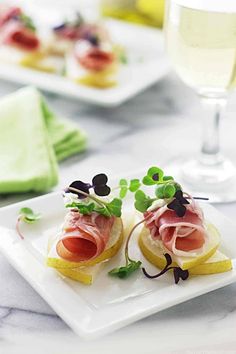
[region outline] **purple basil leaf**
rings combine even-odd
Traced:
[[[95,194],[99,196],[105,196],[109,195],[111,190],[109,186],[105,185],[103,186],[95,186],[94,189]]]
[[[154,181],[158,181],[159,179],[159,175],[160,174],[157,173],[153,174],[152,178]]]
[[[164,256],[166,260],[166,267],[165,265],[166,268],[172,264],[172,260],[171,256],[167,253],[165,253]]]
[[[178,269],[180,269],[179,273],[179,277],[183,280],[185,280],[189,277],[189,273],[188,270],[183,270],[180,268]]]
[[[174,274],[175,284],[178,284],[180,277],[179,272],[179,268],[174,268],[173,272]]]
[[[108,183],[108,177],[104,174],[99,174],[95,176],[94,176],[92,180],[92,181],[93,186],[104,185],[102,186],[106,185],[107,181]]]
[[[89,190],[91,187],[92,186],[88,183],[85,183],[81,181],[75,181],[71,183],[69,187],[70,187],[81,190],[82,191],[88,194],[89,194]],[[70,191],[70,190],[68,191],[74,194],[78,194],[76,195],[80,198],[78,199],[82,199],[86,198],[86,196],[80,193],[75,191]]]
[[[189,202],[185,197],[184,199],[182,190],[177,190],[175,194],[175,198],[182,204],[189,204]]]

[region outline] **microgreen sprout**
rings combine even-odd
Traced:
[[[31,17],[28,16],[23,13],[21,13],[17,16],[17,20],[18,18],[20,22],[22,22],[23,25],[34,32],[36,31],[36,28],[33,21]]]
[[[125,265],[120,267],[115,268],[108,272],[109,275],[121,278],[125,278],[129,277],[132,273],[139,269],[142,263],[142,262],[138,260],[138,261],[131,259],[129,255],[129,243],[132,235],[136,228],[146,220],[144,219],[140,221],[131,229],[131,230],[127,238],[125,246]]]
[[[146,268],[142,268],[142,270],[144,274],[147,278],[152,279],[157,278],[163,275],[167,272],[171,270],[173,270],[174,277],[175,281],[175,284],[179,284],[178,283],[180,279],[185,280],[189,277],[189,273],[188,270],[184,270],[179,267],[173,266],[171,266],[172,262],[172,259],[170,255],[171,254],[165,253],[164,256],[166,260],[166,264],[164,268],[158,273],[154,275],[150,275],[145,269]]]
[[[122,198],[122,199],[126,197],[128,191],[132,192],[133,193],[137,191],[140,188],[141,184],[141,183],[139,179],[133,179],[128,182],[126,179],[121,179],[119,182],[120,194],[120,198]]]
[[[20,222],[24,222],[30,224],[32,224],[39,220],[41,218],[41,214],[37,213],[34,213],[33,210],[27,207],[25,207],[20,209],[18,219],[17,217],[16,230],[21,239],[24,239],[24,237],[21,231],[20,230]]]

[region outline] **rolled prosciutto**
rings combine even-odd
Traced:
[[[77,60],[81,66],[88,70],[95,71],[100,71],[104,70],[114,62],[115,58],[113,53],[109,51],[104,50],[97,46],[92,45],[89,41],[85,40],[81,40],[76,43],[76,44],[74,53]]]
[[[0,28],[4,25],[9,21],[12,19],[13,19],[18,16],[22,13],[21,9],[18,7],[9,7],[5,5],[0,5]]]
[[[20,49],[26,50],[30,51],[38,49],[38,48],[40,44],[39,40],[36,34],[31,30],[27,28],[22,24],[18,21],[11,21],[4,25],[2,29],[1,34],[1,40],[3,44],[12,45],[17,47]]]
[[[56,249],[59,256],[65,260],[75,262],[87,261],[98,257],[105,249],[108,242],[111,231],[114,221],[114,217],[106,217],[95,212],[89,215],[83,215],[76,211],[70,211],[67,215],[62,229],[62,233],[56,246]]]
[[[157,240],[161,241],[165,248],[177,256],[194,256],[198,250],[199,250],[205,245],[207,234],[204,225],[204,219],[202,211],[192,198],[190,205],[189,203],[186,207],[186,214],[182,217],[177,216],[175,211],[170,209],[165,205],[153,211],[149,211],[144,214],[146,219],[145,223],[146,227],[150,230],[150,234],[153,240]]]

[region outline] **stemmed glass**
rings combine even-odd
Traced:
[[[167,51],[177,73],[184,82],[195,90],[203,104],[205,111],[203,122],[203,140],[200,153],[195,159],[189,160],[184,159],[177,161],[166,169],[183,180],[186,187],[193,192],[208,195],[213,202],[236,201],[236,169],[232,162],[223,156],[220,150],[219,139],[219,122],[227,101],[228,94],[236,85],[236,0],[166,0],[165,25],[165,34]]]

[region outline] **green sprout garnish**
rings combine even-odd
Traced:
[[[26,27],[34,32],[36,31],[36,28],[33,21],[31,17],[28,16],[23,13],[20,13],[19,15],[19,19],[24,25]]]
[[[119,182],[120,194],[120,198],[122,198],[122,199],[126,197],[128,191],[132,192],[136,192],[139,188],[141,185],[141,183],[139,179],[133,179],[128,183],[129,182],[125,179],[121,179]]]
[[[109,275],[123,279],[128,277],[137,270],[141,268],[140,267],[142,264],[142,262],[138,260],[138,261],[131,259],[129,255],[129,243],[134,231],[139,225],[145,221],[145,219],[137,223],[131,230],[127,238],[126,244],[125,247],[125,266],[118,267],[113,269],[108,272]]]
[[[20,209],[19,214],[17,221],[16,228],[17,232],[21,239],[24,239],[24,237],[19,228],[20,222],[24,222],[30,224],[32,224],[39,220],[41,218],[41,214],[37,213],[34,213],[33,210],[27,207],[25,207]]]

